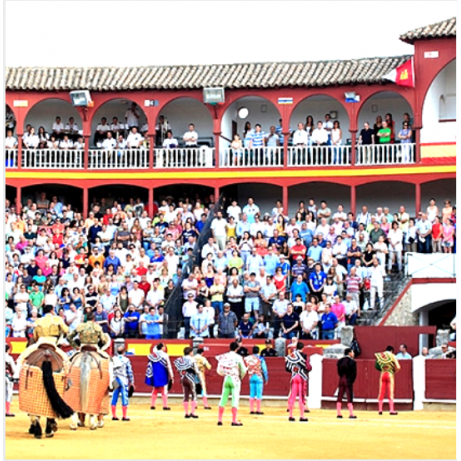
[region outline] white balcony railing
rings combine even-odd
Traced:
[[[371,145],[361,145],[357,146],[356,165],[383,165],[406,164],[415,163],[415,144],[411,143],[405,144],[385,144],[381,145],[377,144]]]
[[[17,168],[17,160],[18,156],[17,149],[5,149],[5,168]]]
[[[331,146],[316,146],[300,147],[294,146],[292,147],[288,147],[288,152],[287,165],[291,167],[320,166],[347,166],[351,164],[350,156],[351,152],[351,146],[341,146],[337,147]]]
[[[94,149],[89,150],[88,167],[90,169],[149,169],[149,150],[144,148],[139,148],[137,149],[112,149],[110,150]]]
[[[60,149],[22,149],[22,168],[39,169],[83,169],[84,165],[83,166],[84,150]]]
[[[264,167],[283,167],[283,146],[278,147],[270,147],[248,148],[237,149],[227,148],[220,151],[220,167],[225,168],[241,168]]]
[[[207,146],[202,146],[198,148],[187,148],[165,149],[155,149],[154,154],[154,168],[172,168],[176,169],[183,168],[213,168],[214,149]]]

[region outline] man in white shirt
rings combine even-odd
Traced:
[[[332,250],[333,256],[337,259],[339,264],[341,264],[345,269],[347,266],[347,247],[345,243],[344,243],[341,235],[337,235],[336,242],[333,246]]]
[[[159,284],[159,279],[155,277],[153,284],[152,283],[152,288],[148,293],[146,298],[146,302],[152,307],[156,308],[156,309],[163,303],[164,299],[164,291],[163,287]]]
[[[138,128],[139,124],[139,120],[140,116],[137,107],[136,103],[133,102],[131,106],[125,113],[125,120],[127,125],[130,130],[134,127]]]
[[[320,233],[325,237],[328,235],[330,227],[327,223],[327,219],[326,218],[322,218],[319,225],[317,227],[315,231],[315,235],[319,235]]]
[[[23,140],[24,140],[25,147],[29,149],[36,148],[38,147],[40,140],[39,142],[39,138],[35,133],[35,128],[31,127],[27,137],[24,136]]]
[[[69,332],[73,332],[82,321],[83,315],[83,311],[76,308],[75,304],[71,303],[69,308],[65,313],[65,321],[69,328]]]
[[[74,117],[70,117],[69,120],[64,129],[64,133],[68,134],[70,139],[75,142],[78,136],[79,132],[79,130],[78,125],[74,122]]]
[[[278,337],[280,331],[282,319],[286,313],[289,302],[285,297],[285,292],[281,291],[278,295],[278,298],[274,302],[272,307],[274,319],[274,338]]]
[[[325,115],[325,120],[323,124],[323,128],[324,128],[328,135],[328,145],[332,144],[331,143],[331,132],[333,128],[333,122],[331,119],[330,113]]]
[[[193,148],[198,147],[198,134],[195,130],[195,128],[194,124],[190,124],[187,132],[184,134],[183,139],[187,148]]]
[[[189,297],[189,295],[192,295],[193,299],[195,299],[197,292],[198,286],[198,282],[193,273],[191,272],[188,277],[183,280],[181,284],[183,295],[184,300],[187,300]]]
[[[12,130],[7,130],[7,135],[5,139],[5,148],[8,149],[16,148],[18,146],[18,142],[17,140],[13,135],[13,134]]]
[[[347,293],[346,296],[346,300],[342,302],[345,308],[345,313],[348,324],[349,325],[355,325],[356,320],[358,315],[360,315],[360,310],[356,302],[353,298],[353,296],[351,293]]]
[[[54,123],[53,122],[52,131],[52,135],[53,133],[56,137],[56,139],[62,139],[64,130],[64,126],[59,116],[57,116]]]
[[[218,249],[217,245],[214,242],[214,240],[211,236],[208,240],[208,243],[203,246],[202,249],[201,255],[203,259],[206,259],[207,255],[212,252],[214,258],[216,257]]]
[[[312,137],[312,141],[314,146],[323,146],[327,145],[329,137],[328,134],[327,130],[323,127],[323,123],[320,121],[318,121],[317,126],[317,128],[313,130]]]
[[[121,133],[118,137],[116,147],[119,150],[123,150],[127,148],[127,143],[122,134]],[[122,152],[118,152],[119,156],[121,153]]]
[[[107,120],[106,117],[102,117],[101,120],[100,124],[98,124],[96,130],[94,138],[94,143],[98,146],[107,136],[107,132],[111,131],[110,130],[110,126],[111,125],[107,124]]]
[[[79,150],[83,150],[84,148],[84,138],[81,136],[79,136],[74,144],[74,149]]]
[[[179,144],[176,138],[174,138],[172,130],[168,130],[166,136],[167,137],[163,140],[162,147],[166,149],[173,149],[178,148]]]
[[[110,125],[110,129],[112,133],[114,138],[117,138],[119,134],[124,134],[125,130],[125,124],[124,124],[120,122],[119,121],[117,117],[113,117],[112,123]]]
[[[228,215],[233,217],[236,223],[239,221],[239,218],[242,211],[240,206],[238,206],[238,204],[236,200],[234,200],[230,203],[232,204],[227,208],[227,213]]]
[[[388,266],[388,272],[391,272],[393,263],[396,258],[399,272],[401,272],[402,268],[403,232],[399,227],[399,223],[393,222],[392,226],[388,233],[388,249],[389,253]]]
[[[133,289],[129,291],[128,295],[129,297],[129,303],[134,305],[138,310],[141,308],[144,301],[145,295],[143,290],[139,288],[139,283],[136,279],[133,283]]]
[[[305,155],[306,151],[305,148],[308,144],[308,134],[304,127],[303,123],[299,123],[298,128],[293,134],[293,146],[299,147],[293,152],[293,156],[292,161],[294,165],[301,165],[305,163]]]
[[[378,298],[381,308],[383,304],[383,287],[385,274],[385,270],[383,266],[379,264],[379,259],[375,258],[371,267],[371,272],[370,279],[371,283],[370,294],[370,308],[374,310],[376,299],[376,294],[378,294]]]
[[[70,139],[68,134],[64,134],[63,137],[63,138],[59,143],[59,148],[62,149],[69,149],[73,148],[73,143]]]
[[[333,219],[337,218],[341,221],[343,222],[347,221],[347,215],[344,211],[343,205],[341,203],[339,206],[338,204],[337,212],[334,213],[333,218]]]
[[[159,118],[157,125],[155,126],[156,138],[156,145],[163,145],[164,141],[167,137],[168,131],[171,131],[171,127],[167,120],[165,119],[163,115],[160,115]]]
[[[189,293],[187,301],[183,304],[182,309],[185,331],[185,339],[189,339],[190,335],[190,322],[191,318],[197,311],[197,307],[198,303],[194,299],[194,295],[191,293]]]
[[[302,331],[301,338],[304,339],[314,339],[315,332],[314,331],[316,328],[319,320],[317,312],[312,309],[312,303],[308,302],[305,309],[300,316],[300,323]]]
[[[247,205],[243,208],[243,213],[247,216],[248,222],[250,225],[255,222],[255,215],[260,213],[260,209],[259,208],[254,202],[253,198],[249,196]]]
[[[112,133],[113,132],[109,131],[107,132],[107,136],[102,143],[102,148],[105,150],[111,150],[115,148],[117,144],[116,140],[113,138]]]
[[[136,148],[140,147],[144,139],[142,135],[137,131],[137,127],[133,126],[135,127],[132,127],[130,132],[127,138],[127,144],[128,148]]]
[[[227,230],[227,223],[225,219],[223,219],[222,212],[218,211],[216,216],[213,220],[211,224],[211,228],[212,234],[220,250],[224,251],[226,246]]]

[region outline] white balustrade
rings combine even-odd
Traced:
[[[180,168],[213,168],[214,149],[207,146],[202,146],[198,148],[186,148],[164,149],[155,149],[154,154],[154,167],[159,169],[166,168],[171,168],[175,169]]]
[[[84,150],[64,149],[23,149],[22,154],[22,167],[28,169],[83,169],[84,165],[83,164]]]
[[[357,146],[356,165],[384,165],[407,164],[415,163],[415,143],[401,143],[399,144],[385,144],[361,145]]]
[[[299,167],[336,166],[348,166],[352,163],[350,157],[351,151],[351,146],[309,146],[303,147],[297,146],[288,147],[288,157],[287,165],[291,167]]]
[[[221,150],[220,155],[220,168],[242,168],[265,167],[283,167],[284,162],[283,161],[283,146],[278,147],[269,147],[247,148],[236,149],[228,148]]]
[[[98,149],[93,149],[89,150],[88,169],[147,169],[149,166],[149,150],[144,148],[140,148],[138,149],[112,149],[108,150]]]
[[[17,168],[17,160],[18,156],[17,149],[5,149],[5,167],[8,168]]]

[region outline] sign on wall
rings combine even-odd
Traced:
[[[14,100],[13,105],[15,107],[28,107],[28,100]]]
[[[289,104],[293,104],[293,98],[286,97],[284,98],[278,98],[278,104],[280,105]]]

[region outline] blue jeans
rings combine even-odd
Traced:
[[[286,333],[282,336],[286,339],[291,339],[296,336],[296,332],[295,331],[291,331],[291,332]]]
[[[251,298],[246,297],[245,300],[245,313],[249,313],[253,311],[257,311],[259,312],[259,297]]]
[[[223,302],[221,301],[213,301],[211,304],[211,306],[215,309],[215,313],[218,309],[220,314],[221,313],[223,312]]]
[[[111,405],[113,406],[117,404],[119,397],[121,394],[122,406],[127,406],[128,404],[128,386],[121,383],[120,379],[116,377],[116,380],[120,386],[115,389],[113,393]]]
[[[161,335],[159,334],[155,334],[157,335],[146,335],[145,338],[147,340],[152,340],[161,339]]]
[[[185,336],[185,339],[189,339],[190,337],[190,317],[184,317]]]
[[[322,339],[325,340],[330,340],[334,339],[334,330],[323,330],[322,333]]]

